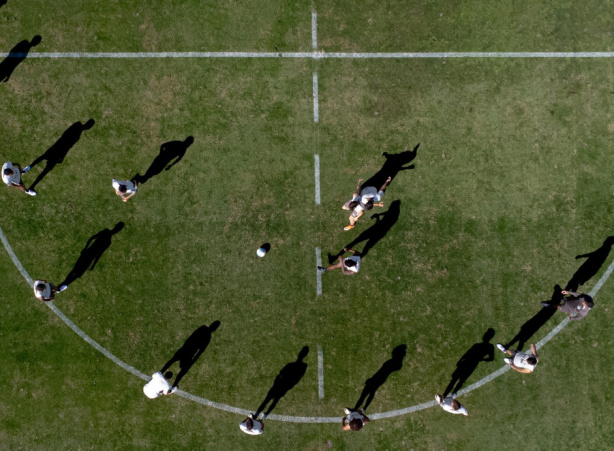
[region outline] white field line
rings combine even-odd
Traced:
[[[315,154],[314,157],[314,166],[315,188],[315,203],[316,205],[320,205],[321,201],[320,178],[320,161],[319,154]]]
[[[319,123],[319,95],[318,80],[318,76],[317,72],[313,72],[313,101],[314,119],[314,123],[317,124]]]
[[[326,53],[322,51],[313,51],[311,52],[59,52],[3,53],[7,57],[19,57],[52,59],[67,58],[108,58],[129,59],[152,58],[270,58],[329,59],[417,59],[424,58],[428,59],[445,58],[614,58],[614,52],[340,52]]]
[[[312,47],[314,51],[317,49],[317,15],[315,10],[313,10],[312,13]]]
[[[323,356],[323,352],[322,347],[318,344],[318,393],[319,399],[324,399],[324,377]]]
[[[59,310],[53,303],[49,302],[45,304],[75,332],[96,349],[111,360],[134,375],[146,381],[150,380],[148,376],[122,361],[100,345],[86,334]],[[175,394],[207,406],[234,413],[246,415],[252,411],[212,401],[178,390]],[[339,423],[339,417],[302,417],[270,414],[267,418],[273,420],[298,423]],[[373,420],[398,416],[425,409],[436,405],[435,400],[402,409],[368,415]],[[0,238],[11,259],[30,287],[32,286],[33,281],[13,251],[2,229],[0,227]],[[503,374],[509,370],[510,366],[506,365],[477,382],[459,391],[459,396],[474,390]],[[614,260],[588,295],[594,297],[614,270]],[[564,327],[569,321],[566,317],[554,330],[537,344],[542,346]],[[316,259],[321,266],[321,256],[320,249],[316,247]]]
[[[316,292],[318,296],[322,295],[322,276],[319,270],[316,269]],[[318,266],[322,266],[321,251],[322,250],[318,247],[315,248],[316,258],[316,265]]]

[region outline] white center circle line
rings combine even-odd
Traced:
[[[124,362],[90,337],[73,322],[52,302],[47,302],[46,305],[69,327],[89,344],[119,366],[134,375],[146,381],[151,377]],[[221,410],[242,415],[247,415],[253,411],[209,400],[183,391],[178,390],[175,394],[198,403]],[[266,419],[296,423],[338,423],[341,417],[306,417],[271,414]],[[394,417],[407,414],[435,406],[435,400],[421,404],[387,412],[369,414],[369,418],[374,420]],[[9,243],[1,227],[0,230],[0,238],[9,256],[30,287],[32,286],[33,280],[20,262]],[[506,365],[475,383],[459,391],[459,396],[470,392],[495,379],[509,370],[510,366]],[[614,259],[605,272],[589,294],[591,298],[595,296],[614,270]],[[537,343],[536,347],[540,348],[556,335],[570,322],[566,317],[558,326],[545,337]]]

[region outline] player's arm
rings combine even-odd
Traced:
[[[384,184],[382,186],[379,191],[384,191],[388,185],[391,181],[391,177],[388,177]]]
[[[362,415],[362,417],[364,424],[366,424],[370,422],[370,419],[366,416],[362,410],[357,411]]]
[[[537,361],[539,359],[537,351],[537,349],[534,344],[531,344],[531,352],[535,357]]]
[[[354,194],[354,197],[359,195],[361,191],[362,187],[362,181],[365,180],[361,178],[361,179],[358,180],[358,182],[356,190]]]
[[[122,196],[122,200],[125,202],[126,202],[137,193],[135,192],[137,191],[133,191],[133,192],[125,196]]]
[[[346,423],[346,417],[343,417],[342,420],[342,430],[350,430],[350,428],[349,424]]]

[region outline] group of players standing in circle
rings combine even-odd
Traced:
[[[372,186],[362,187],[364,179],[360,179],[351,199],[342,206],[343,210],[350,211],[349,224],[343,229],[347,231],[352,230],[365,211],[384,206],[382,199],[392,178],[388,177],[379,189]],[[584,318],[595,304],[589,295],[561,289],[557,298],[556,292],[551,302],[542,302],[542,308],[554,308],[567,313],[570,320],[578,320]],[[519,373],[532,373],[537,366],[539,359],[536,347],[531,343],[531,353],[516,349],[509,349],[498,343],[497,348],[508,356],[502,360]],[[350,253],[350,257],[337,256],[339,261],[331,263],[328,267],[318,266],[317,270],[322,273],[337,269],[347,276],[359,273],[362,254],[353,248],[344,248],[344,253]],[[150,398],[176,393],[178,387],[169,383],[172,373],[159,371],[153,374],[151,379],[143,388],[144,394]],[[14,187],[32,196],[36,196],[36,192],[25,187],[20,175],[27,173],[34,164],[29,165],[23,169],[17,163],[7,162],[2,166],[2,180],[8,187]],[[68,288],[66,281],[57,287],[42,278],[34,281],[33,287],[36,298],[43,301],[54,301],[56,293],[62,292]],[[341,421],[343,430],[359,431],[370,421],[364,410],[345,408],[345,415]],[[139,174],[134,179],[127,181],[112,180],[112,186],[119,197],[126,202],[137,193]],[[446,411],[455,414],[468,415],[467,409],[456,399],[457,393],[452,393],[448,396],[435,395],[436,402]],[[250,414],[240,425],[240,429],[248,435],[261,435],[264,429],[264,421],[267,415]],[[185,142],[189,146],[192,142],[189,137]],[[117,225],[123,227],[123,222]],[[72,280],[69,276],[66,280]]]

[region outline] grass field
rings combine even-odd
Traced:
[[[614,81],[612,58],[338,60],[299,58],[53,59],[28,57],[0,87],[2,159],[26,165],[47,150],[74,122],[96,121],[38,186],[35,199],[10,188],[0,190],[5,211],[0,226],[29,275],[58,283],[70,272],[91,235],[124,222],[98,263],[58,296],[55,304],[88,335],[125,362],[148,375],[160,369],[199,326],[220,322],[207,348],[181,382],[179,389],[213,401],[254,411],[263,400],[280,370],[308,346],[306,374],[279,402],[272,414],[341,418],[345,406],[354,406],[365,384],[401,344],[408,348],[401,367],[377,390],[368,415],[426,403],[446,387],[460,357],[491,328],[496,332],[491,344],[509,341],[552,294],[554,284],[566,285],[586,260],[574,258],[601,248],[608,256],[580,289],[588,293],[610,265],[613,255],[601,245],[612,232],[613,195],[611,190]],[[299,424],[268,420],[262,437],[248,437],[237,429],[243,417],[173,396],[149,401],[141,391],[143,383],[88,345],[40,302],[3,250],[0,265],[6,307],[0,318],[0,377],[9,384],[0,401],[0,447],[8,449],[518,449],[608,449],[613,441],[610,305],[614,280],[604,282],[589,318],[568,325],[540,351],[540,363],[534,375],[506,374],[460,398],[470,416],[450,416],[436,407],[368,424],[359,434],[341,431],[341,424]],[[51,5],[11,0],[0,8],[0,48],[7,52],[22,39],[43,38],[30,52],[311,51],[311,10],[318,12],[318,48],[327,52],[544,51],[611,51],[611,2],[466,3],[461,6],[446,2],[269,2],[258,4],[184,1],[147,3],[62,1]],[[359,177],[370,178],[384,166],[385,157],[418,147],[413,169],[399,172],[388,189],[381,214],[399,208],[383,234],[367,235],[375,220],[366,214],[353,231],[342,231],[348,215],[339,208],[349,197]],[[177,165],[152,177],[126,205],[114,196],[110,181],[145,173],[163,143],[191,138],[195,140]],[[357,276],[322,275],[322,296],[316,294],[315,247],[321,248],[323,259],[349,244],[370,249]],[[494,361],[479,363],[465,387],[500,369],[503,355],[495,350]],[[321,205],[314,203],[314,153],[320,156]],[[557,312],[527,343],[539,341],[565,317]],[[318,398],[318,345],[323,351],[325,397]],[[319,77],[319,123],[314,125],[312,75]],[[259,260],[254,251],[264,242],[272,244],[270,254]],[[42,164],[23,176],[27,186],[42,171]]]

